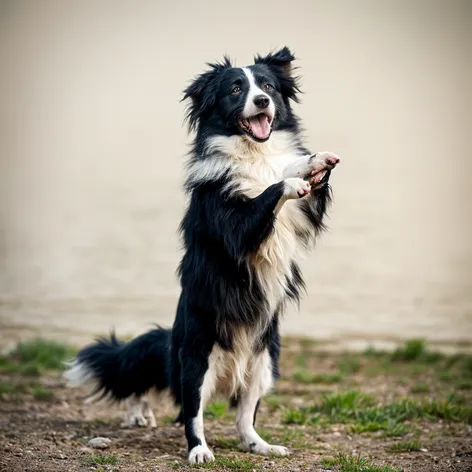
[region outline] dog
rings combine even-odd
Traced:
[[[180,226],[185,252],[178,269],[181,291],[172,331],[158,328],[122,345],[113,336],[83,349],[69,366],[66,376],[72,386],[93,383],[93,394],[129,401],[129,419],[140,424],[156,424],[147,404],[140,404],[142,396],[153,387],[158,391],[169,390],[181,411],[178,418],[184,424],[190,464],[214,461],[214,456],[205,439],[203,415],[205,406],[215,393],[226,395],[237,406],[236,424],[243,449],[256,454],[284,456],[290,454],[286,447],[269,444],[260,437],[254,427],[260,400],[273,386],[279,375],[280,338],[279,321],[288,302],[298,302],[305,287],[299,263],[303,253],[312,248],[317,237],[325,228],[325,215],[331,201],[330,173],[341,160],[336,154],[329,152],[310,153],[302,143],[300,121],[292,109],[292,102],[298,102],[299,80],[294,74],[294,54],[286,46],[276,52],[254,58],[254,64],[241,68],[233,66],[226,56],[222,62],[208,64],[209,69],[194,79],[185,90],[183,100],[189,103],[187,113],[189,129],[195,136],[186,168],[185,189],[189,196],[189,202]]]

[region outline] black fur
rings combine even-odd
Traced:
[[[268,315],[268,300],[249,260],[273,233],[277,218],[274,211],[284,192],[284,181],[274,183],[254,199],[228,191],[228,184],[235,178],[229,169],[224,173],[204,179],[189,179],[185,187],[191,198],[180,227],[185,251],[178,270],[182,290],[172,331],[159,329],[145,334],[126,344],[120,344],[113,335],[110,341],[102,340],[78,353],[77,360],[87,365],[94,373],[103,392],[119,400],[132,394],[141,395],[153,386],[159,390],[169,386],[176,403],[183,406],[177,421],[184,421],[189,450],[202,443],[191,426],[200,406],[200,388],[209,365],[209,356],[215,344],[225,351],[234,350],[234,333],[236,329],[257,330],[259,326],[267,326],[258,335],[252,348],[254,355],[267,349],[272,360],[273,378],[279,378],[280,340],[278,322],[286,300],[298,301],[305,285],[296,260],[286,274],[286,293],[275,312],[269,314],[269,324],[264,321]],[[206,150],[209,139],[215,136],[243,136],[245,132],[238,123],[248,95],[248,79],[243,69],[235,68],[226,57],[222,63],[209,64],[209,70],[199,76],[185,89],[184,99],[190,101],[187,117],[190,129],[196,132],[189,165],[219,156]],[[277,109],[271,131],[288,131],[298,144],[300,155],[307,152],[301,145],[299,121],[294,114],[290,102],[297,99],[298,79],[293,75],[292,62],[295,58],[287,47],[277,53],[255,58],[255,64],[249,67],[259,88],[265,86]],[[305,216],[315,230],[296,234],[302,245],[324,228],[323,218],[330,200],[329,172],[319,189],[300,202]],[[237,405],[237,397],[231,402]]]

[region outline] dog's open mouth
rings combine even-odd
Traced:
[[[255,140],[259,142],[263,142],[269,139],[272,129],[273,118],[268,115],[264,113],[259,114],[248,118],[240,118],[238,121],[239,126],[248,134]]]

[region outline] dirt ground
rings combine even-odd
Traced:
[[[213,403],[207,408],[205,425],[207,440],[217,459],[216,464],[200,466],[211,470],[254,470],[388,472],[401,470],[415,472],[472,471],[471,357],[464,355],[446,357],[429,353],[421,343],[409,344],[395,355],[371,350],[361,354],[325,352],[322,346],[306,340],[285,339],[282,357],[282,377],[273,393],[262,402],[256,426],[262,437],[271,442],[288,446],[292,452],[289,458],[263,458],[239,451],[233,412],[222,402]],[[59,372],[50,372],[39,376],[25,375],[4,360],[1,372],[0,431],[0,470],[6,472],[48,471],[168,471],[188,468],[183,428],[171,423],[176,411],[169,399],[155,399],[154,409],[158,424],[158,428],[120,428],[126,405],[84,404],[85,390],[67,390]],[[111,439],[110,447],[102,451],[90,448],[88,441],[96,436]],[[403,400],[416,405],[415,414],[399,416],[395,411]],[[366,465],[343,465],[342,460],[359,460],[359,456],[365,459]],[[353,411],[348,397],[356,398]],[[362,413],[370,415],[366,422]]]

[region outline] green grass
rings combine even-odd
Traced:
[[[35,376],[39,375],[46,370],[63,370],[64,366],[63,362],[73,357],[75,351],[72,347],[52,341],[37,338],[32,340],[19,343],[6,355],[0,357],[0,372],[16,373]]]
[[[240,443],[241,442],[237,439],[232,438],[228,438],[221,436],[217,436],[214,440],[216,446],[222,449],[237,449]]]
[[[403,346],[398,348],[392,353],[391,357],[392,361],[401,361],[405,362],[420,361],[428,363],[435,363],[441,360],[443,356],[441,354],[428,351],[426,345],[425,341],[422,339],[412,339],[405,342]]]
[[[39,401],[49,401],[53,399],[54,395],[52,391],[39,385],[31,387],[31,391],[34,398]]]
[[[301,409],[289,409],[285,411],[283,415],[281,420],[282,424],[288,424],[303,425],[307,423],[308,417],[304,409],[300,408]]]
[[[118,457],[115,455],[99,455],[91,454],[82,458],[81,461],[82,465],[86,466],[103,465],[116,465],[118,462]]]
[[[341,374],[346,375],[353,374],[359,372],[361,368],[361,364],[358,358],[353,357],[351,358],[347,358],[343,359],[338,362],[338,368]]]
[[[173,469],[203,469],[228,470],[247,471],[260,470],[261,468],[259,464],[250,460],[244,459],[232,458],[220,456],[215,459],[215,461],[201,464],[196,464],[192,465],[185,461],[174,461],[169,464]]]
[[[454,422],[461,422],[472,425],[472,408],[464,403],[464,399],[457,395],[452,395],[446,400],[432,400],[417,402],[410,399],[404,399],[380,405],[373,396],[356,391],[349,391],[339,393],[322,396],[321,401],[308,407],[286,410],[282,418],[282,423],[303,425],[304,424],[329,423],[327,424],[344,423],[351,424],[351,430],[356,433],[367,432],[384,431],[396,436],[398,425],[405,422],[423,419],[441,419]]]
[[[209,404],[205,410],[204,415],[206,419],[219,419],[223,417],[226,413],[227,409],[227,403],[225,402],[215,402],[210,404]]]
[[[420,440],[415,440],[403,441],[397,442],[385,448],[387,452],[392,452],[396,453],[403,452],[407,452],[420,451],[424,447]]]
[[[455,386],[459,389],[464,390],[472,390],[472,379],[468,379],[466,378],[464,379],[460,379],[455,382]]]
[[[365,457],[353,455],[348,455],[340,452],[336,457],[326,457],[322,459],[322,466],[325,468],[339,467],[339,472],[401,472],[403,470],[386,465],[377,465]]]
[[[306,439],[306,431],[292,428],[276,429],[259,429],[258,427],[257,431],[261,437],[267,442],[271,444],[288,446],[296,448],[312,448],[312,437],[309,433],[308,443]]]
[[[426,384],[422,383],[418,383],[420,384],[416,384],[411,387],[410,392],[414,394],[427,393],[429,393],[431,390],[430,386]]]
[[[296,382],[306,384],[320,384],[318,383],[327,384],[331,384],[340,382],[344,378],[339,374],[313,374],[308,371],[304,369],[299,369],[293,374],[292,379]]]
[[[280,409],[282,406],[282,400],[278,397],[275,395],[271,395],[269,396],[264,398],[264,401],[273,409]]]

